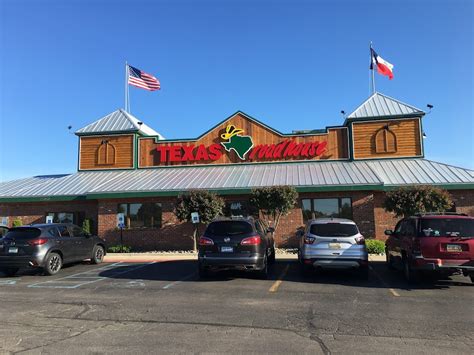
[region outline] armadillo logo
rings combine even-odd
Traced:
[[[243,129],[236,128],[234,125],[228,125],[226,128],[225,133],[221,134],[221,138],[228,141],[224,142],[221,142],[222,145],[227,152],[231,152],[233,150],[241,160],[245,160],[247,155],[253,147],[253,142],[251,136],[244,136],[240,134],[244,133]]]

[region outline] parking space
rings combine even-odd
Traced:
[[[23,351],[40,347],[45,351],[56,351],[70,342],[73,336],[91,352],[124,351],[105,339],[121,337],[128,339],[130,349],[145,351],[160,346],[168,352],[184,352],[211,349],[217,352],[240,351],[259,351],[262,342],[275,345],[274,352],[307,352],[320,353],[360,351],[369,352],[408,352],[414,349],[432,353],[468,353],[474,344],[472,306],[474,290],[469,279],[459,275],[443,280],[428,280],[416,285],[407,284],[400,273],[388,271],[382,262],[371,262],[370,280],[363,280],[354,273],[342,271],[323,272],[303,277],[295,260],[278,260],[272,268],[268,280],[260,280],[252,275],[239,272],[223,272],[204,280],[199,280],[195,260],[164,260],[137,263],[120,262],[98,265],[78,264],[67,267],[51,278],[32,272],[22,272],[15,277],[0,276],[0,319],[5,326],[0,332],[0,348],[8,352]],[[196,344],[196,339],[211,339],[207,348]],[[179,340],[172,337],[170,328],[180,332]],[[263,338],[257,341],[250,334],[257,334]],[[244,344],[235,341],[240,338],[247,340]]]

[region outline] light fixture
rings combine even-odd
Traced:
[[[427,134],[426,136],[425,132],[422,132],[422,138],[425,139],[427,138]]]

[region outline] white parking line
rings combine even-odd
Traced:
[[[46,281],[28,285],[28,287],[35,288],[48,288],[71,289],[79,288],[79,287],[112,278],[153,264],[154,262],[143,264],[130,264],[118,262],[99,268],[85,272],[75,274],[53,280]],[[100,272],[111,270],[110,274],[106,276],[99,276]],[[128,267],[133,265],[136,267]],[[118,270],[112,270],[116,268]]]
[[[194,273],[188,275],[181,279],[168,284],[161,288],[164,289],[168,289],[174,286],[192,278],[196,275],[196,272],[192,272]]]

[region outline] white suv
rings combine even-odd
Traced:
[[[336,218],[320,218],[307,221],[306,227],[300,238],[298,256],[301,267],[303,273],[307,273],[315,268],[332,268],[357,269],[360,273],[361,277],[368,278],[368,255],[364,238],[360,233],[356,224],[352,220]]]

